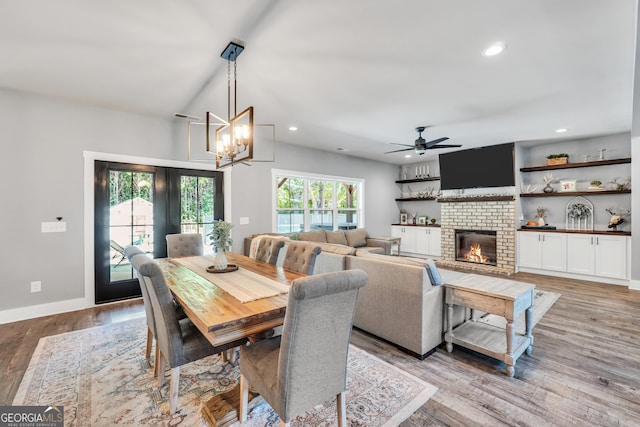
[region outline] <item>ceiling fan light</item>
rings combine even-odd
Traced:
[[[486,56],[494,56],[499,54],[503,52],[507,47],[506,43],[502,42],[497,42],[488,47],[484,50],[483,51],[483,55]]]

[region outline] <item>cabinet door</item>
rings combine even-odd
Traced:
[[[401,246],[403,252],[416,253],[416,234],[417,230],[416,227],[406,226],[408,227],[403,227],[402,239]]]
[[[426,228],[416,228],[416,239],[415,246],[417,254],[428,255],[430,252],[430,240],[429,229],[425,227]]]
[[[429,228],[429,250],[428,255],[440,257],[441,255],[441,228]]]
[[[392,237],[401,238],[403,237],[402,230],[405,227],[401,226],[391,226],[391,235]]]
[[[594,260],[595,252],[594,252],[596,236],[585,234],[569,234],[567,237],[567,271],[573,273],[593,275],[595,271]]]
[[[612,278],[623,279],[627,279],[627,246],[626,237],[620,236],[597,235],[595,238],[596,242],[595,247],[595,274],[599,276]]]
[[[518,264],[520,267],[541,268],[542,264],[541,249],[541,234],[533,232],[518,232]]]
[[[555,271],[566,271],[567,266],[566,255],[566,235],[563,233],[541,233],[542,246],[541,247],[541,257],[542,263],[541,268],[543,269]]]

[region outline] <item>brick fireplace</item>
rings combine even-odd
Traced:
[[[513,196],[475,196],[473,197],[453,197],[440,199],[441,207],[441,213],[442,251],[440,264],[474,270],[508,275],[515,272],[516,217],[515,210],[515,202]],[[463,243],[465,251],[474,243],[486,245],[487,261],[480,261],[477,257],[463,260],[459,251],[461,231],[467,232],[467,240]],[[495,236],[493,247],[488,244],[489,236]],[[473,242],[474,236],[477,242]]]

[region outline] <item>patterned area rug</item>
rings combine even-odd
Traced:
[[[535,290],[534,296],[532,327],[534,327],[559,298],[560,298],[561,294],[548,291]],[[502,328],[506,328],[506,321],[504,317],[491,314],[489,314],[481,317],[478,321],[487,323]],[[524,335],[526,327],[524,314],[517,318],[515,322],[516,332]]]
[[[180,374],[179,411],[171,417],[168,413],[168,382],[159,392],[148,361],[143,358],[146,338],[146,325],[142,318],[129,321],[48,337],[40,340],[13,403],[17,405],[65,405],[65,426],[109,426],[121,424],[163,426],[183,425],[188,426],[206,425],[200,414],[203,404],[213,396],[227,391],[236,386],[239,380],[239,369],[237,363],[223,362],[217,355],[183,366]],[[347,411],[348,422],[352,426],[397,425],[425,403],[435,392],[437,388],[351,345],[348,364]],[[312,411],[298,418],[292,425],[317,425],[330,426],[336,424],[335,400],[318,406]],[[279,425],[279,418],[264,402],[249,413],[249,421],[243,425],[260,426]]]

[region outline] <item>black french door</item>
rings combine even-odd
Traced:
[[[124,247],[134,244],[154,258],[166,257],[166,234],[183,232],[200,233],[205,241],[214,220],[223,218],[222,172],[181,169],[110,162],[96,161],[94,186],[95,208],[94,242],[95,272],[95,303],[103,303],[141,296],[138,280],[132,267],[124,255]]]

